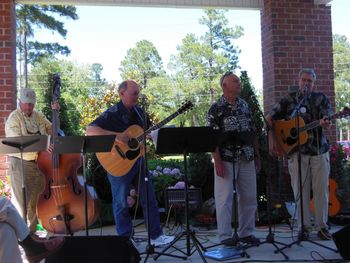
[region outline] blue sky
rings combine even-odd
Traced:
[[[135,43],[143,39],[149,40],[154,44],[161,56],[166,70],[170,55],[176,54],[176,48],[187,33],[194,33],[199,37],[206,29],[197,22],[203,14],[203,10],[198,9],[154,8],[140,8],[107,6],[77,6],[77,12],[80,20],[74,21],[65,21],[65,27],[69,31],[65,40],[58,36],[43,31],[37,34],[38,39],[57,41],[68,46],[72,51],[69,59],[81,64],[101,63],[104,69],[103,76],[110,81],[120,81],[118,69],[121,61],[125,56],[128,49],[134,47]],[[241,50],[239,57],[240,65],[242,70],[247,70],[256,89],[262,89],[262,71],[260,25],[260,12],[256,10],[231,10],[226,14],[231,26],[240,25],[244,27],[244,35],[234,42]],[[333,33],[344,34],[350,42],[349,18],[350,0],[332,0],[332,7]]]

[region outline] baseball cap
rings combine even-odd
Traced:
[[[36,100],[36,95],[34,90],[29,88],[21,88],[19,94],[19,100],[23,103],[28,103],[35,104]]]

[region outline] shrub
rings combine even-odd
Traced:
[[[331,165],[330,177],[335,179],[336,183],[337,183],[338,187],[336,192],[337,196],[340,200],[342,207],[346,208],[350,207],[350,161],[347,156],[347,152],[343,146],[336,144],[331,146],[330,151],[330,167]]]
[[[8,184],[9,180],[9,178],[8,176],[6,181],[5,179],[5,181],[0,179],[0,196],[6,197],[9,198],[11,197],[11,188],[9,182]]]
[[[167,168],[169,167],[161,168],[159,165],[158,169],[149,171],[152,178],[153,185],[159,205],[160,207],[164,207],[165,203],[164,194],[165,189],[176,184],[182,177],[182,173],[181,172],[180,173],[178,168]]]

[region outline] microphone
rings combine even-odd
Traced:
[[[303,93],[305,98],[308,98],[310,94],[308,85],[305,85],[303,89]]]

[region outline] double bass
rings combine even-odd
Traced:
[[[85,202],[85,189],[79,181],[76,173],[82,164],[82,158],[81,154],[59,154],[54,151],[55,147],[54,143],[59,131],[59,114],[58,110],[52,110],[52,134],[51,138],[52,150],[39,152],[37,161],[39,170],[44,175],[46,180],[44,189],[38,198],[37,207],[37,215],[40,223],[47,231],[58,234],[71,234],[84,229],[87,221],[88,225],[93,223],[97,217],[97,200],[87,191],[87,199]],[[61,91],[61,81],[58,74],[54,74],[53,79],[53,87],[51,93],[53,102],[58,101]],[[85,213],[86,208],[88,217],[86,222]]]

